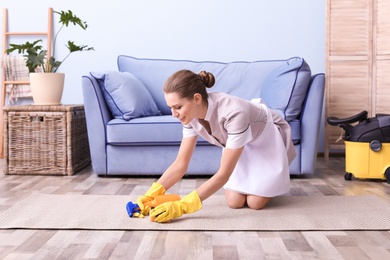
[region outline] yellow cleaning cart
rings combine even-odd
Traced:
[[[327,120],[330,125],[336,125],[344,129],[345,131],[343,138],[345,143],[345,163],[346,167],[345,180],[351,180],[353,176],[360,179],[378,179],[387,180],[387,183],[390,183],[390,115],[382,114],[377,114],[375,117],[367,118],[367,111],[363,111],[360,113],[348,118],[341,119],[334,117],[329,117]],[[355,126],[351,124],[358,122]]]

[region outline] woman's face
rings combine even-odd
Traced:
[[[177,118],[179,119],[181,123],[185,125],[189,123],[196,117],[197,117],[198,107],[199,102],[197,97],[192,98],[194,99],[181,98],[177,93],[173,92],[171,93],[164,93],[166,102],[167,104],[171,109],[173,117]]]

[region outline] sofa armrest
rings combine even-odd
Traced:
[[[322,73],[320,73],[312,76],[309,88],[305,102],[303,108],[301,116],[301,147],[300,145],[301,153],[301,161],[300,163],[301,167],[300,174],[313,174],[314,172],[318,149],[320,129],[323,111],[325,87],[325,75]]]
[[[82,85],[84,104],[89,142],[93,169],[96,174],[101,175],[106,175],[107,170],[106,153],[106,146],[107,142],[106,133],[106,124],[113,118],[106,104],[100,87],[97,81],[92,76],[82,76]]]

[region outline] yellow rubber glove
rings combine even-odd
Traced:
[[[162,195],[165,193],[165,189],[160,183],[154,182],[147,192],[143,195],[139,197],[136,201],[136,202],[138,205],[139,206],[141,215],[148,215],[151,207],[144,205],[144,203],[149,202],[155,199],[156,196]]]
[[[173,219],[177,218],[183,215],[183,214],[187,214],[195,212],[202,208],[202,203],[198,194],[196,190],[195,190],[184,197],[179,201],[167,202],[160,205],[150,211],[150,220],[157,222],[168,222]]]

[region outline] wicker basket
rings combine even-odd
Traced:
[[[82,105],[40,106],[31,105],[27,106],[16,106],[4,108],[4,147],[7,166],[5,170],[5,174],[31,174],[54,175],[71,175],[76,172],[87,166],[91,163],[84,108]]]

